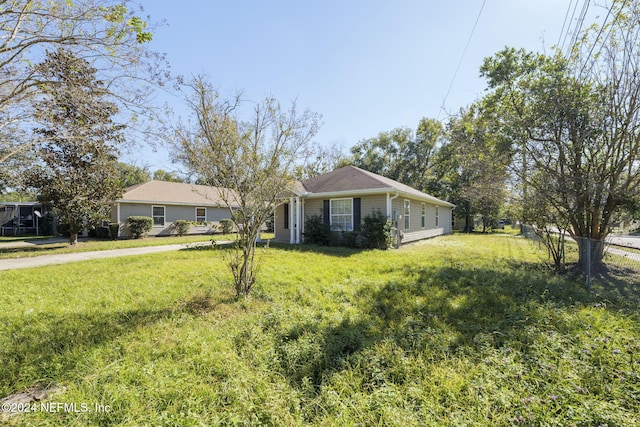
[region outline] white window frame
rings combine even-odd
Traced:
[[[421,226],[423,229],[426,228],[426,203],[422,202],[424,203],[421,203]]]
[[[166,223],[166,206],[160,205],[153,205],[152,208],[151,216],[153,220],[153,227],[164,227]],[[162,216],[157,215],[156,216],[154,212],[155,208],[162,208],[163,212]],[[156,218],[160,218],[162,219],[162,223],[160,224],[156,224]]]
[[[348,229],[340,229],[340,231],[353,231],[353,198],[338,198],[334,199],[330,199],[329,203],[330,215],[329,213],[330,224],[333,229],[334,223],[334,216],[348,217],[350,218],[349,227]],[[333,214],[333,203],[338,201],[349,201],[350,214]]]
[[[411,228],[410,217],[410,213],[411,207],[410,200],[406,199],[404,199],[403,204],[404,228],[405,230],[409,230]]]
[[[439,225],[439,206],[435,206],[435,226],[438,227]]]
[[[195,210],[195,222],[199,224],[201,224],[207,222],[207,208],[205,207],[196,207]],[[203,216],[199,216],[198,213],[199,208],[204,210],[204,214]]]

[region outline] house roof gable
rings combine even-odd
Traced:
[[[392,179],[349,165],[325,174],[314,177],[297,185],[296,192],[301,193],[300,188],[303,187],[309,197],[315,194],[359,192],[385,191],[402,193],[407,196],[429,201],[436,204],[453,207],[451,203],[444,201],[406,185]]]
[[[226,206],[222,196],[223,192],[231,190],[208,186],[184,183],[153,180],[147,182],[132,186],[125,189],[122,197],[115,202],[124,203],[177,204],[200,206]]]

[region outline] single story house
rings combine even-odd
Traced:
[[[170,235],[173,231],[173,223],[178,220],[187,220],[198,224],[190,228],[189,234],[202,234],[214,231],[222,219],[231,218],[231,213],[222,198],[222,192],[230,190],[203,185],[154,180],[129,187],[125,189],[122,197],[118,199],[112,204],[111,217],[111,222],[119,224],[118,237],[128,237],[126,222],[130,216],[147,216],[153,218],[153,227],[149,235],[155,236],[162,235]]]
[[[452,212],[455,205],[422,192],[399,182],[353,166],[347,166],[295,184],[290,198],[276,208],[274,221],[275,229],[275,241],[297,244],[303,241],[305,219],[314,215],[321,215],[325,223],[331,224],[331,229],[337,231],[348,231],[359,230],[362,218],[367,215],[379,211],[394,222],[403,235],[402,243],[410,242],[445,234],[452,233]]]

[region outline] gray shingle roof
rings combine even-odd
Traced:
[[[221,193],[224,189],[202,185],[152,180],[147,182],[126,188],[122,197],[115,202],[178,204],[204,206],[226,206],[221,195]]]
[[[390,191],[394,191],[420,199],[447,206],[454,206],[448,202],[439,199],[394,180],[382,176],[350,165],[319,176],[314,177],[299,184],[308,192],[316,194],[321,193],[351,192],[379,190],[382,192]]]

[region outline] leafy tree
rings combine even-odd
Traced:
[[[399,181],[422,191],[431,191],[433,184],[433,168],[434,156],[438,149],[443,144],[444,131],[442,123],[436,119],[422,118],[419,123],[414,138],[407,141],[402,150],[402,167],[399,176]]]
[[[119,184],[121,188],[126,188],[135,185],[143,183],[151,180],[151,175],[147,167],[141,167],[134,165],[129,164],[122,162],[118,162],[116,166],[118,177]]]
[[[351,150],[353,158],[352,165],[386,177],[392,179],[399,180],[402,170],[405,147],[413,138],[413,133],[411,129],[407,128],[396,128],[391,131],[385,132],[380,132],[377,137],[366,139],[353,146]]]
[[[589,258],[596,266],[601,264],[605,239],[611,230],[612,220],[633,196],[640,184],[640,57],[640,12],[636,1],[624,9],[614,8],[614,20],[601,32],[609,35],[604,39],[583,37],[583,43],[591,43],[591,47],[581,51],[590,53],[585,57],[578,48],[568,60],[559,54],[548,56],[508,48],[485,60],[482,70],[491,91],[486,100],[494,105],[504,131],[517,136],[515,146],[519,159],[517,171],[527,190],[526,199],[531,199],[530,193],[544,199],[544,205],[562,222],[568,224],[568,232],[579,244],[579,266],[585,272]]]
[[[465,217],[465,232],[473,232],[474,225],[473,216],[480,213],[483,220],[483,231],[496,220],[505,197],[505,184],[507,177],[506,167],[510,158],[508,147],[501,143],[490,129],[480,111],[479,106],[475,105],[466,110],[461,110],[460,115],[450,119],[445,134],[445,141],[437,153],[434,167],[435,183],[440,187],[435,193],[446,194],[451,202],[457,205],[456,213]]]
[[[304,149],[308,147],[318,128],[318,115],[307,111],[298,113],[295,104],[285,111],[275,99],[267,98],[255,105],[252,113],[246,122],[239,118],[241,102],[238,96],[229,100],[221,100],[218,94],[203,77],[196,77],[188,86],[190,93],[186,99],[194,117],[195,127],[180,126],[177,132],[179,158],[208,184],[217,188],[222,199],[229,209],[234,211],[233,220],[238,231],[238,240],[230,262],[237,296],[248,295],[256,279],[256,243],[260,228],[273,213],[276,205],[292,184],[294,167]]]
[[[174,182],[185,182],[184,179],[177,175],[178,174],[174,172],[164,171],[163,169],[159,169],[154,172],[153,179],[156,180]]]
[[[303,163],[296,166],[294,175],[297,180],[303,181],[315,176],[323,174],[347,165],[351,163],[351,159],[343,151],[343,149],[337,143],[326,148],[315,146],[305,150]]]
[[[362,140],[351,149],[353,165],[398,181],[423,191],[431,191],[433,156],[442,141],[443,131],[442,123],[434,119],[424,118],[420,120],[415,136],[410,128],[397,128],[391,131],[379,133],[377,137]]]
[[[41,96],[34,106],[34,115],[41,124],[34,131],[37,141],[36,147],[42,163],[29,172],[26,178],[28,185],[38,191],[42,200],[53,207],[61,220],[69,225],[69,241],[72,246],[77,243],[78,234],[85,224],[92,224],[108,215],[108,202],[115,200],[120,194],[116,169],[117,147],[123,140],[121,125],[114,124],[112,118],[118,111],[114,104],[105,99],[107,94],[101,81],[96,79],[96,70],[85,61],[62,49],[55,52],[47,52],[45,60],[34,68],[40,80],[48,82],[40,86]]]
[[[42,84],[47,84],[34,65],[41,62],[44,52],[63,48],[94,66],[97,77],[104,83],[103,89],[113,95],[113,102],[119,103],[123,115],[126,106],[136,119],[128,122],[139,122],[151,112],[147,100],[153,84],[161,84],[167,77],[163,57],[148,50],[147,45],[152,36],[147,27],[147,23],[132,11],[130,0],[76,0],[60,1],[38,0],[14,0],[1,2],[0,11],[0,117],[0,165],[4,168],[15,168],[6,161],[26,152],[37,141],[25,134],[32,120],[30,107]]]

